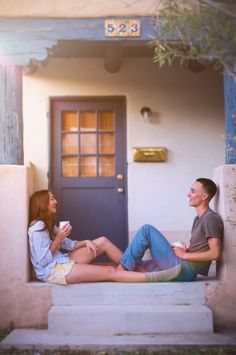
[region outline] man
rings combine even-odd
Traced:
[[[217,191],[217,187],[212,180],[204,178],[198,178],[192,185],[188,194],[190,206],[195,208],[197,213],[192,226],[189,248],[176,246],[172,247],[163,235],[151,225],[144,225],[138,232],[120,259],[119,269],[136,270],[150,271],[156,270],[158,271],[163,270],[163,281],[192,281],[196,278],[197,274],[208,275],[209,268],[212,260],[219,260],[221,253],[221,244],[223,236],[223,222],[220,216],[209,207],[209,201],[213,198]],[[141,260],[147,248],[153,258],[147,262]],[[176,265],[181,265],[180,271],[177,276],[172,270]]]

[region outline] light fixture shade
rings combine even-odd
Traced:
[[[152,111],[149,107],[142,107],[140,111],[141,115],[143,116],[144,120],[148,121],[150,119],[150,115]]]

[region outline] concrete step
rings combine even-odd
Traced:
[[[114,304],[133,305],[168,305],[166,304],[181,305],[192,304],[198,305],[205,304],[205,298],[206,282],[202,281],[195,281],[186,283],[182,282],[176,283],[166,282],[168,283],[113,283],[112,282],[106,283],[89,283],[70,285],[66,287],[55,285],[54,284],[51,290],[51,299],[52,305],[59,306],[94,305],[110,305]]]
[[[126,334],[131,335],[159,333],[213,333],[212,313],[208,307],[203,305],[143,305],[126,305],[122,304],[118,305],[113,304],[107,305],[93,305],[92,304],[79,306],[52,306],[48,315],[48,331],[53,334],[70,335],[122,335]]]
[[[212,346],[227,346],[228,351],[227,354],[230,354],[229,345],[235,350],[236,343],[235,330],[221,333],[207,334],[198,334],[194,333],[190,334],[168,334],[132,335],[102,336],[64,335],[50,334],[47,329],[16,329],[0,342],[0,354],[12,354],[12,348],[16,348],[14,354],[23,354],[16,349],[24,349],[24,354],[28,353],[27,349],[32,349],[32,354],[42,354],[36,349],[47,349],[47,354],[50,354],[50,349],[56,349],[64,347],[66,349],[64,353],[69,354],[71,349],[71,354],[76,353],[75,349],[83,350],[83,354],[90,350],[99,354],[116,353],[114,354],[139,353],[145,354],[148,350],[152,353],[162,353],[164,347],[171,347],[172,351],[166,352],[173,354],[173,348],[179,355],[181,350],[177,350],[181,346],[209,346],[209,353],[212,353]],[[207,354],[206,348],[203,354]],[[5,352],[4,349],[11,349]],[[196,353],[201,353],[196,350]],[[1,348],[3,352],[1,353]]]
[[[139,335],[107,336],[59,335],[49,333],[47,329],[16,329],[0,342],[0,354],[13,354],[12,347],[16,348],[14,354],[23,354],[16,349],[24,349],[24,354],[29,352],[25,349],[32,349],[32,354],[37,354],[42,353],[36,349],[47,349],[47,354],[51,354],[50,349],[57,349],[62,347],[66,349],[62,354],[69,353],[71,348],[71,354],[76,353],[75,349],[80,349],[83,354],[90,350],[94,353],[102,354],[113,353],[117,354],[136,353],[145,353],[149,351],[154,354],[163,352],[163,347],[171,347],[172,351],[166,351],[166,353],[180,353],[179,346],[209,346],[209,353],[212,353],[212,346],[227,346],[228,351],[227,354],[230,354],[229,345],[235,350],[236,342],[236,333],[235,329],[229,330],[223,332],[211,334],[207,333],[203,334],[191,333],[187,335],[183,333],[175,334],[161,334]],[[204,348],[204,354],[207,354],[207,350]],[[55,350],[52,353],[62,353]],[[5,353],[3,349],[9,349]],[[196,350],[196,353],[201,353]]]

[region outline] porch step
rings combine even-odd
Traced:
[[[51,291],[52,306],[48,314],[48,330],[50,334],[73,335],[106,335],[127,334],[131,335],[161,333],[213,333],[213,325],[212,314],[210,310],[205,304],[205,294],[206,282],[197,281],[187,283],[136,283],[132,284],[124,283],[91,283],[71,285],[66,287],[53,285]]]
[[[186,283],[182,282],[176,283],[131,283],[99,283],[89,283],[70,285],[66,287],[55,285],[53,285],[51,292],[51,299],[52,305],[57,306],[94,305],[110,305],[114,304],[131,305],[152,305],[169,304],[180,305],[193,304],[197,305],[201,304],[205,304],[205,295],[206,283],[201,281],[195,281]]]
[[[156,333],[212,333],[213,331],[211,311],[205,305],[154,305],[113,305],[61,306],[52,306],[48,315],[48,332],[63,335],[136,335]]]
[[[226,346],[230,355],[230,346],[232,350],[235,355],[236,342],[235,329],[228,329],[218,333],[211,334],[207,333],[203,334],[192,333],[186,334],[182,333],[176,334],[158,334],[138,335],[97,336],[59,335],[50,333],[45,329],[16,329],[7,336],[0,344],[0,354],[13,354],[15,348],[14,354],[28,354],[27,349],[31,349],[30,354],[46,353],[39,350],[46,349],[47,354],[51,354],[62,353],[54,349],[65,348],[63,354],[77,353],[75,349],[79,349],[81,354],[91,353],[102,354],[132,354],[139,353],[146,354],[147,352],[153,354],[162,353],[164,348],[171,348],[164,353],[181,353],[180,346],[184,346],[183,353],[186,353],[186,346],[209,346],[209,352],[204,348],[204,354],[213,353],[212,346],[216,346],[220,350],[219,346]],[[24,352],[21,352],[17,349],[24,349]],[[195,349],[198,354],[200,353]],[[51,352],[49,349],[53,349]]]

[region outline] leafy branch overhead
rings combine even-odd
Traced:
[[[159,0],[159,8],[155,24],[157,32],[156,37],[150,42],[154,49],[154,61],[158,62],[160,66],[167,64],[171,65],[175,59],[179,59],[182,64],[192,62],[196,62],[205,65],[209,63],[213,63],[216,69],[223,68],[236,78],[236,6],[235,1],[197,0]]]

